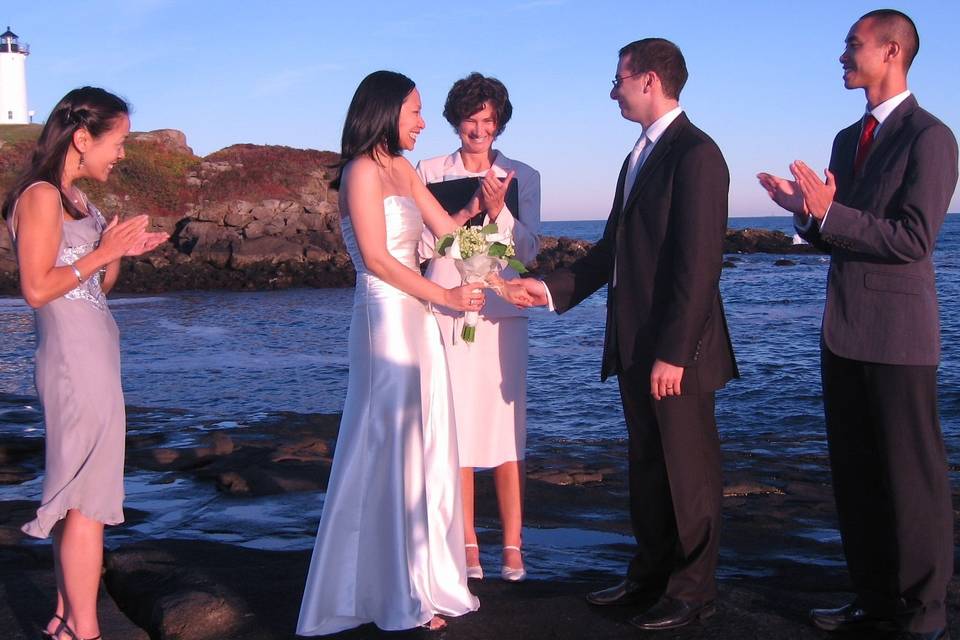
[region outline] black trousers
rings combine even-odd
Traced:
[[[821,359],[824,400],[831,468],[843,546],[858,602],[867,610],[880,615],[895,616],[904,628],[918,633],[945,627],[945,602],[947,584],[953,572],[953,517],[945,451],[937,413],[936,366],[888,365],[855,361],[837,356],[823,346]]]
[[[650,393],[650,368],[637,366],[618,376],[629,439],[629,481],[631,522],[638,547],[628,569],[628,577],[638,582],[653,595],[664,595],[687,602],[706,602],[716,598],[715,571],[718,559],[722,481],[720,448],[715,419],[715,394],[711,392],[669,397],[655,402]]]

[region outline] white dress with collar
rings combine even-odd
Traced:
[[[461,467],[495,468],[506,462],[523,460],[526,440],[526,375],[528,352],[527,313],[511,305],[489,290],[477,329],[475,342],[467,346],[459,337],[462,313],[441,307],[434,306],[449,366],[457,427],[458,447]],[[526,164],[512,160],[497,151],[492,169],[501,178],[513,169],[518,185],[519,212],[512,212],[505,206],[495,221],[500,231],[512,233],[518,259],[525,264],[534,261],[539,250],[540,196],[540,177],[538,172]],[[451,154],[421,161],[416,168],[425,184],[467,177],[478,177],[484,174],[465,170],[459,150]],[[434,237],[425,229],[420,248],[421,258],[432,259],[425,275],[445,288],[460,285],[460,277],[451,259],[434,255]],[[516,272],[508,268],[502,274],[507,280],[516,277]]]

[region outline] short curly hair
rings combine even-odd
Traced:
[[[460,123],[481,110],[488,101],[494,109],[497,126],[496,136],[501,135],[512,115],[512,107],[506,87],[496,78],[486,77],[479,73],[473,72],[466,77],[455,82],[448,94],[444,108],[443,115],[455,131],[459,131]]]

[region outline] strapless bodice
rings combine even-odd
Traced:
[[[388,252],[401,263],[419,273],[418,245],[423,229],[423,224],[420,212],[412,198],[403,196],[388,196],[383,200],[384,211],[386,244]],[[397,294],[406,295],[370,274],[363,260],[349,216],[342,216],[341,221],[341,230],[346,247],[356,270],[358,288],[369,286],[371,280],[375,280],[378,288],[384,288]]]

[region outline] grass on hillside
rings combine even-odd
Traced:
[[[0,141],[14,144],[22,142],[34,143],[39,136],[42,126],[38,124],[28,124],[26,125],[0,125]]]

